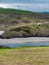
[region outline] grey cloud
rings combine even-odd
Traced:
[[[7,8],[12,8],[25,10],[34,11],[40,11],[38,12],[43,11],[49,11],[49,6],[48,8],[49,4],[45,4],[39,3],[41,4],[37,3],[39,4],[35,3],[31,4],[27,3],[29,4],[23,3],[24,4],[20,3],[7,4],[1,4],[0,2],[0,7]]]

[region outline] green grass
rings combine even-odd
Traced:
[[[49,65],[49,47],[20,47],[20,48],[6,49],[0,49],[0,65]]]

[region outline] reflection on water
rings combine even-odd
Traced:
[[[7,44],[4,44],[0,43],[0,45],[5,45],[13,48],[17,47],[26,46],[49,46],[49,42],[34,42],[30,43],[32,42],[29,42],[21,44],[16,43],[10,44],[11,43]]]

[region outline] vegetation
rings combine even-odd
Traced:
[[[29,14],[27,15],[31,14],[35,14],[35,12],[27,11],[23,10],[25,11],[21,10],[11,9],[9,9],[5,8],[7,9],[1,8],[0,9],[0,14],[25,14],[23,15]]]
[[[49,65],[49,47],[31,47],[25,48],[27,47],[20,47],[22,48],[9,49],[11,50],[7,49],[0,49],[0,65]]]
[[[9,49],[12,48],[5,45],[0,45],[0,49]]]
[[[49,24],[45,25],[45,24],[41,25],[37,25],[25,26],[20,27],[16,28],[13,28],[8,31],[7,31],[0,36],[2,38],[8,38],[6,39],[10,38],[21,37],[49,37]]]
[[[40,37],[49,37],[49,14],[40,13],[38,12],[39,13],[35,12],[27,11],[12,9],[8,9],[0,8],[0,30],[4,30],[6,32],[2,35],[0,35],[0,38],[8,38],[21,37],[33,37],[31,36],[35,37],[37,36]]]

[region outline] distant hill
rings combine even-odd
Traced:
[[[5,8],[0,8],[0,14],[35,14],[35,12],[28,11],[15,9]]]
[[[40,12],[43,14],[49,14],[49,12]]]
[[[2,35],[0,35],[0,38],[7,38],[20,37],[31,37],[29,36],[33,37],[31,36],[37,37],[35,36],[41,37],[39,36],[43,37],[46,36],[44,37],[49,37],[49,12],[35,12],[20,10],[14,9],[10,9],[0,8],[0,30],[4,30],[6,32]]]

